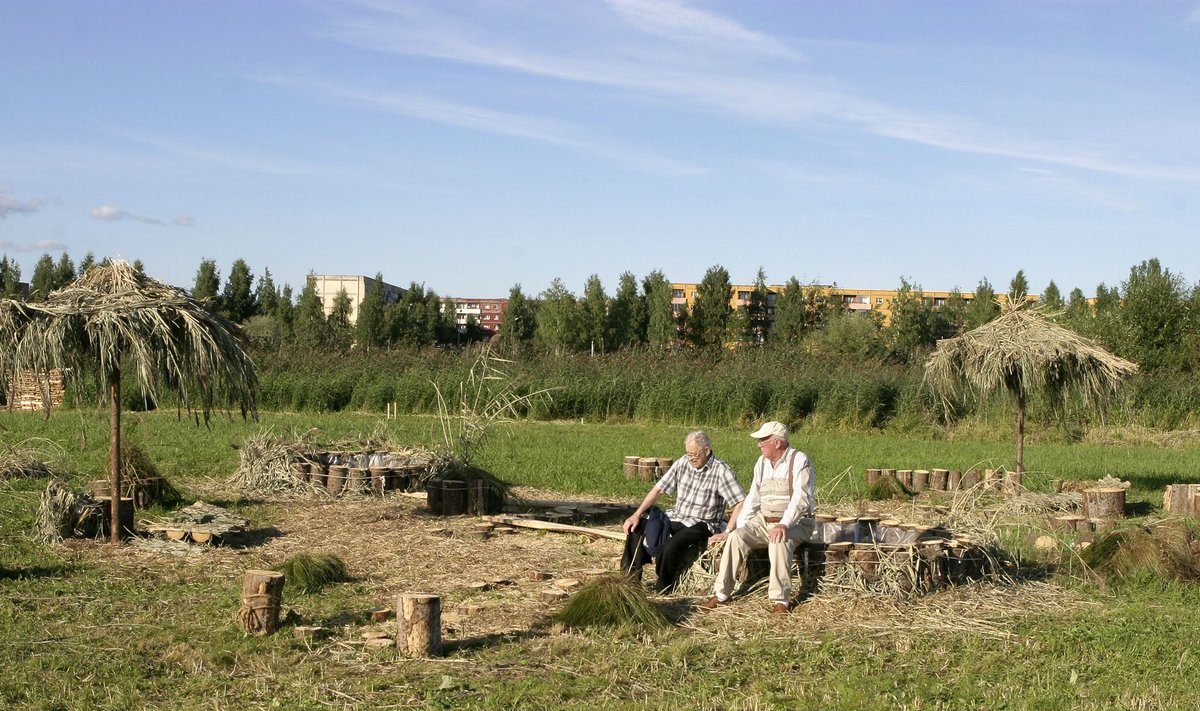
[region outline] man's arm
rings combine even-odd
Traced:
[[[639,506],[631,516],[624,521],[623,529],[626,534],[630,534],[636,527],[642,515],[654,505],[663,492],[656,484],[649,491]]]
[[[728,538],[729,533],[737,528],[737,523],[744,501],[738,502],[733,508],[728,519],[728,524],[725,530],[721,533],[715,534],[709,537],[707,541],[708,545],[713,545]]]

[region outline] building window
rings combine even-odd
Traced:
[[[672,298],[684,298],[684,291],[681,289],[672,289]]]

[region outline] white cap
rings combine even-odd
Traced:
[[[762,439],[769,437],[774,436],[786,439],[788,435],[788,430],[786,426],[780,422],[776,421],[770,421],[763,424],[758,430],[751,434],[751,438]]]

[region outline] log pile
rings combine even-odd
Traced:
[[[1200,515],[1200,484],[1174,484],[1165,487],[1163,503],[1164,512],[1187,516],[1193,516]]]
[[[660,457],[632,455],[624,456],[623,465],[623,472],[626,479],[638,479],[642,481],[654,481],[663,476],[676,460],[669,457]]]
[[[38,379],[33,373],[24,372],[19,378],[8,378],[9,385],[6,395],[9,410],[30,411],[38,411],[59,406],[62,402],[65,394],[63,369],[52,369],[45,380]]]
[[[229,536],[245,531],[250,522],[247,518],[235,514],[223,508],[197,501],[191,505],[174,513],[170,518],[143,522],[143,527],[151,533],[170,540],[188,542],[205,545],[216,545]]]

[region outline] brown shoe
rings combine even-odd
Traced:
[[[785,614],[789,613],[789,608],[787,604],[783,603],[774,603],[771,608],[770,612],[773,614]]]
[[[723,601],[714,595],[698,606],[702,609],[711,610],[716,608],[719,606],[723,606],[728,604],[728,600]]]

